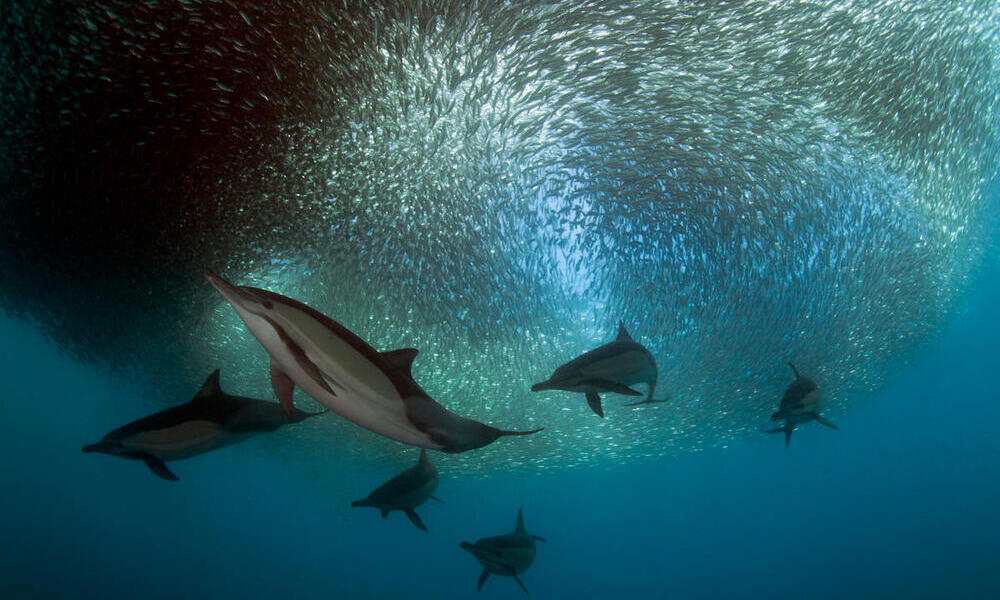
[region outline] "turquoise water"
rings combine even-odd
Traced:
[[[994,261],[964,312],[916,364],[893,374],[885,391],[841,417],[836,433],[814,424],[801,427],[787,450],[776,436],[760,436],[696,454],[628,463],[596,458],[597,466],[536,473],[443,477],[437,494],[445,503],[428,503],[420,511],[431,532],[419,532],[398,512],[383,522],[374,510],[350,509],[349,504],[392,474],[381,469],[343,470],[335,462],[326,466],[332,494],[267,452],[258,440],[175,464],[184,481],[174,484],[155,479],[140,463],[78,453],[80,447],[128,417],[113,407],[134,401],[135,386],[67,359],[27,325],[3,319],[2,374],[5,385],[4,451],[0,457],[6,492],[0,499],[4,519],[2,581],[64,598],[289,597],[314,598],[473,598],[479,567],[457,542],[510,531],[517,508],[523,506],[529,530],[548,539],[522,579],[534,597],[816,598],[990,598],[1000,594],[997,553],[1000,452],[994,429],[1000,412],[994,378],[1000,366],[994,343],[1000,334],[1000,273]],[[480,594],[483,599],[520,596],[513,580],[493,577]]]
[[[521,579],[535,598],[1000,598],[998,455],[1000,296],[1000,7],[995,1],[689,2],[337,1],[44,2],[9,0],[0,3],[0,467],[0,598],[523,598],[513,579],[492,576],[477,594],[480,566],[458,543],[510,532],[520,507],[529,532],[547,539]],[[418,348],[412,376],[441,406],[503,429],[545,430],[456,455],[429,453],[440,472],[439,498],[417,509],[430,532],[419,531],[403,516],[349,505],[415,461],[418,452],[330,414],[170,465],[180,482],[159,480],[141,462],[79,452],[115,427],[187,401],[215,368],[228,393],[273,401],[266,353],[234,311],[201,276],[204,269],[300,300],[340,322],[379,350]],[[605,419],[592,414],[579,393],[528,390],[562,363],[613,338],[621,321],[657,362],[657,405],[631,409],[625,396],[604,394]],[[801,424],[788,447],[765,430],[791,377],[788,360],[819,383],[824,413],[840,430]],[[318,405],[299,391],[296,406],[313,411]]]

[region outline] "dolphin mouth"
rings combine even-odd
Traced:
[[[249,309],[251,304],[261,305],[265,308],[269,308],[269,302],[253,292],[253,290],[235,285],[209,269],[206,269],[202,272],[204,277],[225,299],[235,306],[239,305]]]

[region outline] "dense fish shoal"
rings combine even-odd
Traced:
[[[418,347],[412,375],[442,405],[475,419],[546,431],[515,445],[442,460],[441,469],[541,468],[693,450],[761,432],[787,384],[788,360],[816,379],[834,423],[934,339],[962,303],[983,253],[983,224],[993,222],[987,191],[1000,166],[1000,7],[996,3],[855,1],[810,5],[562,1],[521,6],[495,2],[297,2],[282,7],[222,2],[59,5],[13,0],[0,20],[0,66],[5,74],[0,126],[0,307],[34,323],[72,356],[148,386],[143,408],[164,408],[220,367],[240,395],[270,399],[265,356],[200,276],[204,268],[307,302],[383,350]],[[531,394],[528,388],[569,358],[610,340],[620,320],[657,361],[657,391],[672,401],[640,411],[609,397],[602,422],[558,394]],[[390,457],[395,448],[332,417],[288,433],[298,443],[272,442],[277,453]]]

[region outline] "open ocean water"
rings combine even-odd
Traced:
[[[0,479],[0,599],[53,598],[523,598],[515,579],[493,574],[477,592],[482,565],[458,544],[512,532],[520,508],[528,533],[546,538],[520,579],[533,598],[1000,599],[1000,390],[1000,4],[989,2],[389,2],[89,1],[69,3],[10,0],[0,5]],[[274,402],[266,350],[201,274],[205,270],[307,303],[381,350],[416,347],[412,378],[443,407],[501,429],[544,430],[457,453],[427,452],[441,474],[435,497],[417,508],[427,533],[404,516],[350,505],[416,462],[419,451],[328,413],[183,460],[166,460],[179,481],[166,481],[140,461],[80,451],[117,427],[190,400],[215,368],[227,393]],[[604,419],[594,414],[579,391],[528,391],[565,362],[614,339],[620,321],[657,363],[656,405],[622,406],[639,398],[602,391]],[[787,448],[771,417],[793,378],[788,361],[818,384],[832,429],[814,421],[798,425]],[[303,411],[323,408],[299,389],[294,404]]]

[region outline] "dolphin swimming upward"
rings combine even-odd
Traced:
[[[490,573],[512,577],[528,595],[528,590],[517,575],[528,569],[533,562],[536,552],[535,540],[546,542],[544,538],[527,533],[523,521],[522,509],[519,509],[515,531],[509,534],[479,539],[475,544],[461,542],[460,547],[474,555],[484,568],[478,580],[477,590],[481,590]]]
[[[411,367],[418,350],[409,348],[379,352],[342,325],[296,300],[265,290],[234,285],[209,270],[204,276],[235,309],[250,330],[271,356],[271,383],[280,403],[288,411],[292,410],[292,394],[296,385],[315,400],[358,425],[385,436],[410,445],[456,453],[482,447],[503,436],[526,435],[542,430],[520,431],[501,430],[460,416],[446,409],[431,398],[412,378]]]
[[[177,460],[197,455],[242,441],[258,433],[274,431],[283,425],[298,422],[321,413],[309,413],[296,409],[289,417],[277,403],[228,395],[221,390],[219,383],[219,370],[215,370],[206,380],[196,395],[188,403],[168,409],[120,427],[105,435],[100,442],[83,447],[83,453],[100,452],[125,458],[144,460],[153,473],[164,479],[177,481],[178,477],[167,468],[165,461]]]
[[[381,510],[382,517],[386,518],[391,510],[402,510],[415,526],[424,531],[428,530],[414,509],[431,498],[437,499],[433,495],[438,486],[438,473],[436,468],[427,458],[425,449],[421,449],[420,456],[417,464],[405,470],[374,490],[367,498],[352,502],[351,507],[373,507]]]
[[[666,400],[653,400],[653,394],[657,379],[657,368],[653,357],[645,347],[634,341],[625,329],[624,324],[620,323],[616,339],[584,354],[558,367],[550,378],[531,387],[532,392],[553,389],[585,393],[588,404],[597,415],[603,418],[604,414],[599,394],[603,392],[613,392],[633,396],[643,395],[627,386],[638,383],[648,383],[647,399],[626,406],[664,402]]]
[[[772,415],[771,420],[785,419],[785,426],[765,431],[768,433],[785,432],[785,446],[789,446],[792,433],[797,425],[814,420],[830,428],[839,429],[836,425],[823,417],[819,413],[822,401],[822,397],[817,385],[812,379],[801,377],[794,364],[788,363],[796,378],[785,391],[778,411]]]

